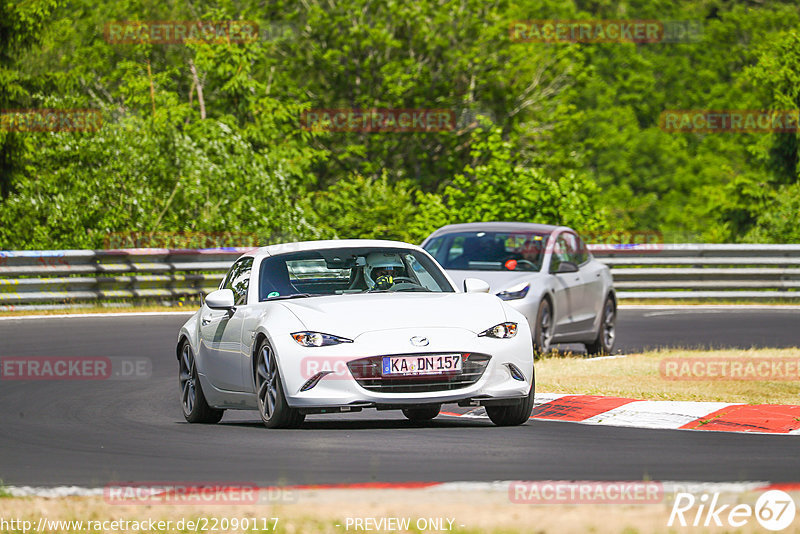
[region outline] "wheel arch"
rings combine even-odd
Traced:
[[[538,313],[538,307],[541,303],[542,300],[547,300],[549,304],[550,308],[550,312],[555,324],[556,310],[555,299],[553,293],[553,288],[548,287],[542,294],[539,300],[539,304],[537,306],[537,324],[539,320]]]
[[[607,294],[607,298],[609,297],[613,300],[615,308],[616,309],[617,309],[619,305],[615,290],[612,286],[608,290]]]
[[[185,333],[181,333],[179,337],[178,342],[175,349],[176,351],[176,358],[179,362],[181,358],[181,353],[184,343],[190,343],[188,337]]]
[[[268,335],[263,331],[259,330],[256,333],[252,347],[251,362],[250,368],[251,376],[255,388],[256,367],[258,363],[258,350],[260,345],[262,341],[266,340],[271,343]]]

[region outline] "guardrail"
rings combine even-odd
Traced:
[[[619,299],[725,299],[729,298],[762,300],[767,299],[800,299],[800,244],[771,245],[715,244],[647,244],[643,245],[588,245],[594,256],[611,267]]]
[[[173,302],[215,289],[234,260],[250,247],[192,250],[158,249],[33,251],[0,251],[0,310],[54,308],[92,306],[98,302],[155,300]],[[611,267],[619,299],[800,299],[800,244],[790,245],[643,244],[639,245],[589,245],[590,250],[597,258]]]
[[[38,309],[92,306],[91,301],[131,301],[152,300],[171,302],[209,292],[217,288],[225,273],[235,259],[252,247],[190,250],[158,249],[31,251],[0,251],[0,310],[21,309]]]

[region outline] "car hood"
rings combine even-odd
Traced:
[[[477,271],[447,270],[448,274],[459,287],[463,287],[463,280],[466,278],[477,278],[486,281],[490,286],[490,292],[493,294],[506,290],[511,287],[524,282],[528,282],[534,284],[542,280],[547,276],[545,273],[529,271]]]
[[[506,320],[504,305],[497,297],[488,294],[464,293],[381,293],[375,294],[335,295],[285,301],[280,303],[294,313],[308,330],[347,337],[352,339],[366,332],[402,328],[445,327],[463,328],[478,333]]]

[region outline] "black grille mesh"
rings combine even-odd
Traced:
[[[382,363],[382,356],[373,356],[351,361],[347,364],[351,373],[361,387],[367,390],[376,392],[393,393],[430,392],[453,390],[466,387],[478,381],[483,374],[491,357],[484,354],[462,353],[462,371],[458,373],[447,373],[431,375],[420,375],[384,377],[381,373]],[[396,354],[390,356],[436,356],[442,353],[417,353],[415,354]]]

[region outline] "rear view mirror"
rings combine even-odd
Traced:
[[[209,308],[214,309],[231,310],[234,306],[234,295],[232,290],[228,289],[221,289],[212,292],[207,295],[205,299],[205,303]]]
[[[463,282],[463,286],[464,292],[469,293],[489,293],[490,287],[488,283],[483,280],[476,278],[465,278]]]

